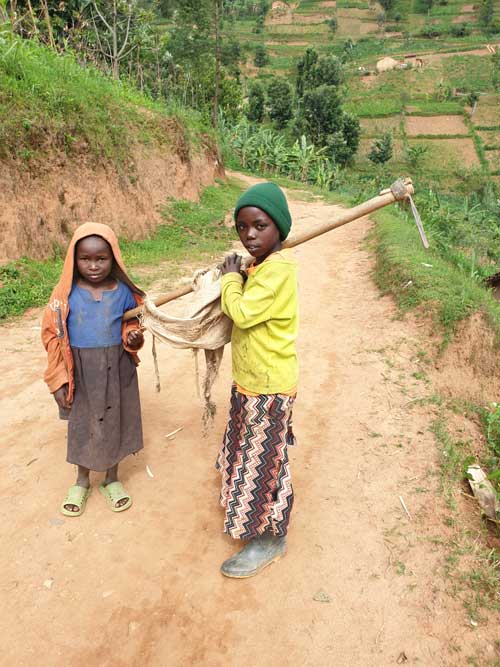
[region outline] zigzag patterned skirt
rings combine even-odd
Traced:
[[[295,397],[278,394],[250,396],[239,393],[233,385],[232,392],[229,419],[216,465],[222,476],[222,485],[220,501],[225,510],[224,531],[235,539],[249,539],[261,534],[269,528],[275,536],[286,536],[293,500],[293,493],[287,447],[296,444],[292,428],[292,408]]]

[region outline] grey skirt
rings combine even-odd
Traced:
[[[142,425],[137,373],[133,359],[120,345],[100,348],[73,348],[75,391],[68,421],[68,438],[67,461],[94,471],[104,471],[114,466],[127,456],[143,449]]]

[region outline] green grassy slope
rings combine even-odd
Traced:
[[[119,164],[125,161],[132,143],[165,143],[181,130],[187,139],[190,132],[194,138],[201,131],[207,132],[195,115],[179,109],[167,109],[119,82],[113,81],[92,68],[81,68],[72,55],[60,55],[32,41],[22,41],[6,33],[0,37],[0,159],[16,159],[21,163],[37,157],[45,158],[50,149],[68,153],[85,154],[97,159],[104,158]]]

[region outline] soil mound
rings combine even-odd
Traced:
[[[433,379],[438,390],[446,395],[461,398],[479,405],[485,405],[495,397],[500,396],[500,358],[498,344],[495,334],[485,321],[483,315],[475,314],[467,320],[463,322],[453,340],[436,362],[436,373]]]
[[[43,164],[29,170],[19,168],[14,162],[2,162],[0,172],[0,262],[25,256],[35,259],[45,259],[52,256],[55,248],[66,245],[76,226],[85,221],[94,221],[109,224],[118,235],[131,239],[145,238],[162,220],[159,209],[169,197],[196,199],[202,187],[213,183],[216,177],[223,176],[224,172],[216,147],[208,142],[197,154],[185,143],[177,140],[165,146],[150,146],[136,145],[127,164],[119,168],[109,163],[94,164],[84,155],[70,158],[63,154],[51,154]]]

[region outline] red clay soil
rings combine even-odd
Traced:
[[[454,115],[444,115],[442,116],[407,116],[405,119],[406,132],[408,136],[427,135],[468,135],[468,129],[465,124],[462,116]]]
[[[397,318],[391,298],[381,297],[370,278],[374,264],[363,243],[371,221],[364,219],[296,249],[300,268],[301,331],[298,343],[301,365],[301,379],[294,426],[300,444],[291,452],[296,498],[286,557],[251,580],[229,580],[219,575],[219,564],[236,549],[232,540],[222,534],[222,515],[218,505],[218,478],[213,466],[225,424],[231,378],[228,352],[214,393],[219,409],[208,440],[202,436],[191,354],[166,347],[158,349],[163,389],[156,395],[148,340],[140,372],[146,450],[122,465],[123,480],[135,500],[132,508],[121,514],[111,513],[95,487],[82,518],[65,518],[57,511],[75,470],[65,462],[65,425],[56,418],[55,404],[43,384],[44,355],[39,342],[39,310],[2,327],[3,351],[0,376],[1,416],[4,432],[0,516],[5,529],[0,559],[5,608],[1,617],[2,665],[98,667],[242,667],[246,665],[329,667],[406,665],[462,667],[471,655],[481,665],[494,664],[495,618],[485,612],[475,628],[461,602],[450,594],[443,573],[446,552],[439,541],[447,539],[446,511],[438,486],[436,445],[428,427],[433,414],[415,400],[430,393],[425,383],[414,378],[423,337],[418,327]],[[335,209],[320,202],[290,200],[296,229],[330,218]],[[170,441],[165,435],[180,427],[184,428]]]
[[[73,159],[60,155],[54,155],[37,170],[17,170],[14,164],[3,164],[0,174],[0,261],[25,256],[42,259],[52,256],[54,247],[66,245],[77,225],[86,220],[109,223],[119,235],[133,240],[143,238],[163,221],[159,209],[169,196],[176,198],[196,199],[203,187],[213,183],[215,178],[223,175],[223,167],[215,150],[207,149],[196,154],[184,145],[142,148],[136,146],[127,167],[128,172],[122,174],[110,164],[93,165],[83,156]]]

